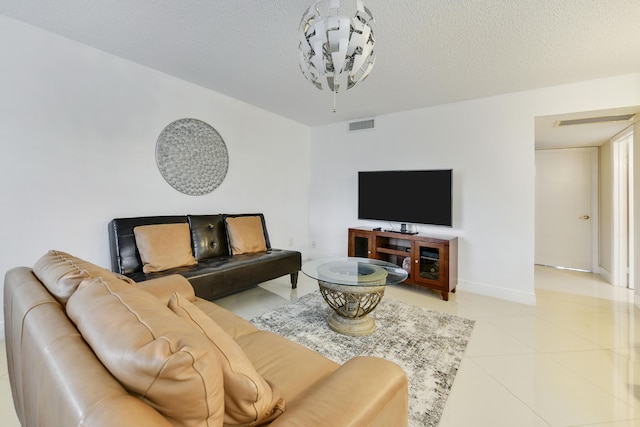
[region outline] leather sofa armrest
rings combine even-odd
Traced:
[[[187,279],[182,276],[177,274],[173,274],[136,283],[136,286],[152,294],[167,304],[173,293],[177,292],[189,301],[194,303],[195,299],[195,293],[193,288]]]
[[[406,374],[398,365],[384,359],[365,356],[359,356],[348,361],[332,374],[312,386],[296,399],[291,407],[287,406],[284,413],[274,420],[272,427],[321,425],[342,426],[408,426],[408,384]]]
[[[121,395],[114,399],[110,399],[93,408],[86,414],[82,425],[96,427],[109,427],[113,426],[126,427],[155,426],[153,427],[170,427],[173,425],[163,416],[150,406],[144,403],[139,399],[129,395]]]

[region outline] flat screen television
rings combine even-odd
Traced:
[[[431,225],[452,226],[452,169],[442,170],[372,171],[362,171],[358,173],[358,218],[365,220],[376,220]]]

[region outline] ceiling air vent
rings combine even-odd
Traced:
[[[635,113],[627,114],[610,116],[606,116],[586,118],[579,119],[565,120],[557,121],[555,126],[564,126],[586,124],[599,123],[612,122],[625,121],[629,121],[635,117]]]
[[[366,120],[358,121],[354,122],[350,122],[349,125],[348,131],[350,132],[366,130],[374,129],[375,124],[374,123],[374,119],[370,119]]]

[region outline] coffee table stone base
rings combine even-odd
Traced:
[[[363,336],[368,335],[374,332],[376,328],[375,321],[368,314],[375,309],[383,297],[385,288],[384,286],[361,286],[357,287],[351,286],[339,285],[322,281],[318,281],[320,291],[327,304],[334,310],[328,317],[327,321],[330,328],[335,331],[342,334],[352,336]]]
[[[368,315],[355,318],[343,317],[334,311],[327,317],[327,323],[332,330],[341,334],[351,336],[364,336],[369,335],[375,331],[376,327],[375,321]]]

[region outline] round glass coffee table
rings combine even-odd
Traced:
[[[368,314],[374,310],[384,296],[385,286],[400,283],[409,276],[405,270],[394,264],[374,259],[364,258],[342,257],[344,258],[329,258],[314,260],[306,263],[301,267],[304,274],[318,281],[320,291],[324,299],[333,310],[327,320],[330,328],[339,333],[352,336],[362,336],[372,334],[376,327],[375,322]]]

